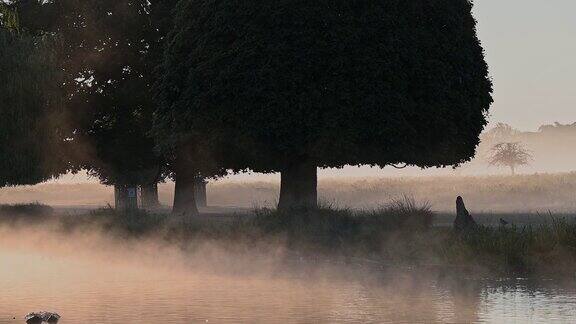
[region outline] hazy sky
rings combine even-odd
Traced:
[[[478,31],[486,52],[491,74],[495,85],[495,103],[492,108],[491,121],[502,121],[524,130],[534,130],[543,123],[551,123],[555,121],[566,123],[576,122],[576,0],[476,0],[474,12],[478,22]]]

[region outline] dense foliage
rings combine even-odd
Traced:
[[[210,158],[230,169],[249,169],[265,172],[278,171],[291,174],[282,182],[300,179],[291,185],[304,190],[308,181],[315,188],[315,168],[365,164],[376,165],[404,164],[425,167],[457,165],[469,160],[474,154],[491,102],[491,83],[471,12],[472,5],[468,0],[368,1],[329,0],[304,2],[291,0],[273,1],[239,1],[181,0],[178,7],[174,31],[170,34],[158,86],[161,102],[155,129],[164,142],[176,142],[184,138],[203,146],[198,150]],[[223,145],[233,143],[235,150],[222,149]]]
[[[43,3],[32,1],[17,1],[15,6],[22,12],[21,20],[24,27],[37,33],[52,33],[61,41],[58,51],[60,65],[65,74],[62,81],[67,100],[67,121],[72,131],[70,135],[76,145],[70,155],[77,169],[87,169],[107,184],[133,184],[154,183],[163,176],[165,167],[163,158],[156,153],[154,139],[148,134],[151,127],[154,103],[150,89],[154,67],[165,27],[169,18],[168,12],[175,1],[119,1],[115,0],[99,1],[56,0]]]
[[[0,26],[0,187],[6,186],[38,183],[65,172],[67,166],[57,153],[63,148],[64,142],[61,138],[59,120],[58,89],[53,82],[58,72],[55,68],[55,57],[53,49],[53,41],[47,37],[35,37],[4,28]]]

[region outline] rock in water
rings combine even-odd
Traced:
[[[29,314],[25,316],[26,323],[29,324],[54,324],[58,323],[59,319],[60,319],[60,315],[54,313],[42,311],[43,312],[37,312],[29,313]]]
[[[476,227],[476,223],[466,208],[462,197],[458,195],[456,202],[456,210],[457,214],[456,218],[454,222],[454,229],[458,232],[466,231],[467,230],[472,229]]]

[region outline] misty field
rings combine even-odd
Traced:
[[[356,209],[373,209],[404,196],[412,197],[416,202],[429,204],[432,210],[439,212],[453,212],[455,199],[459,195],[463,196],[471,213],[513,213],[548,214],[548,212],[565,214],[576,212],[576,172],[568,173],[503,176],[462,177],[457,176],[382,178],[319,179],[319,199],[324,206],[345,207]],[[4,204],[38,202],[54,206],[72,206],[103,207],[113,203],[113,189],[99,184],[52,184],[48,183],[34,186],[9,187],[0,189],[0,202]],[[247,182],[213,181],[208,184],[208,205],[215,206],[247,209],[276,206],[280,183],[271,181],[261,182]],[[169,207],[172,203],[174,186],[170,183],[159,185],[159,196],[162,204]]]

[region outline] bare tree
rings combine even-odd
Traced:
[[[517,167],[519,166],[528,165],[533,158],[529,150],[526,149],[521,143],[517,142],[506,142],[494,145],[491,150],[490,155],[488,159],[489,164],[495,166],[502,166],[509,167],[511,171],[512,175],[514,175]]]

